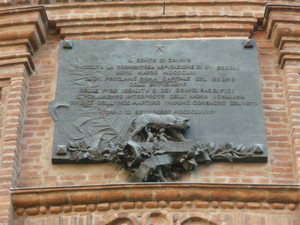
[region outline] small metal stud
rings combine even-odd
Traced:
[[[57,148],[56,154],[59,155],[66,155],[67,153],[67,146],[65,145],[58,145]]]
[[[247,39],[249,40],[246,40],[243,42],[244,46],[244,48],[253,48],[253,44],[251,39]]]
[[[73,45],[73,41],[71,40],[64,40],[63,43],[63,48],[70,49],[72,49]]]
[[[254,149],[253,153],[256,154],[263,154],[264,153],[263,146],[262,144],[254,144]]]

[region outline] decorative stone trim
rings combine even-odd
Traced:
[[[59,32],[62,38],[69,39],[118,39],[122,38],[137,39],[157,39],[211,37],[250,37],[256,28],[257,24],[262,22],[265,5],[268,1],[238,1],[234,0],[228,1],[217,0],[211,1],[189,0],[187,1],[166,1],[165,4],[161,1],[122,1],[100,2],[77,2],[63,3],[60,1],[52,2],[54,1],[43,2],[49,16],[49,26]],[[33,1],[32,5],[38,5],[39,1]]]
[[[9,41],[14,40],[27,39],[30,41],[30,45],[34,47],[34,49],[38,49],[45,41],[47,37],[48,29],[48,19],[44,7],[38,7],[20,8],[16,9],[2,10],[0,12],[1,20],[1,24],[3,27],[0,32],[0,41]]]
[[[188,15],[178,18],[176,15],[163,17],[164,16],[155,16],[147,18],[140,18],[134,15],[128,18],[121,17],[119,18],[112,18],[108,15],[103,18],[97,18],[90,19],[86,22],[82,22],[75,19],[67,22],[63,21],[57,21],[57,28],[59,28],[61,37],[67,39],[82,39],[93,36],[94,39],[109,39],[122,38],[126,37],[131,38],[135,36],[139,39],[138,35],[143,34],[140,39],[155,39],[156,34],[164,33],[165,37],[157,37],[160,38],[174,38],[173,34],[182,34],[184,37],[192,34],[196,37],[204,37],[215,36],[211,33],[213,28],[215,35],[219,32],[218,36],[241,36],[248,37],[253,33],[257,23],[256,18],[234,18],[236,17],[223,18],[216,16],[206,16],[205,18],[194,16],[188,16]],[[170,24],[171,21],[177,24],[177,26]],[[93,26],[93,28],[87,28],[87,26]]]
[[[155,1],[151,0],[145,1],[134,1],[136,2],[126,1],[121,0],[110,2],[99,2],[91,0],[89,3],[84,2],[60,0],[52,1],[50,0],[42,2],[38,0],[28,1],[30,0],[20,1],[8,0],[1,4],[3,4],[4,5],[10,5],[9,4],[17,6],[29,4],[34,5],[46,5],[50,7],[56,7],[62,5],[66,7],[72,7],[80,5],[93,5],[89,7],[92,7],[96,5],[114,6],[119,5],[121,4],[129,7],[130,6],[136,6],[136,4],[143,5],[143,6],[158,5],[162,5],[164,4],[160,1]],[[207,0],[201,1],[203,0],[182,0],[173,2],[175,1],[166,2],[167,5],[199,5],[224,4],[224,0],[215,0],[211,1]],[[259,6],[264,6],[269,1],[265,0],[253,0],[249,1],[245,0],[227,0],[225,4],[241,4]]]
[[[189,209],[190,212],[196,211],[200,209],[235,209],[258,210],[282,210],[293,211],[296,209],[297,205],[293,203],[288,204],[282,203],[271,203],[242,202],[216,201],[209,202],[205,201],[187,201],[179,202],[181,201],[161,202],[163,201],[157,202],[131,202],[109,203],[75,205],[51,206],[49,207],[45,206],[25,208],[19,208],[15,211],[17,216],[31,216],[41,214],[41,215],[52,214],[68,213],[77,212],[96,212],[117,211],[121,210],[124,211],[134,209],[166,209],[169,211],[176,211],[181,209],[185,207]]]
[[[263,24],[263,28],[267,31],[267,36],[272,42],[275,47],[282,46],[282,42],[287,42],[289,39],[286,38],[295,38],[300,35],[299,31],[300,27],[298,20],[300,16],[300,5],[286,5],[268,4],[266,7],[264,19]],[[284,41],[282,41],[282,38],[285,38]]]
[[[52,188],[22,189],[11,189],[13,206],[15,207],[17,216],[28,216],[40,214],[54,214],[72,212],[98,211],[103,212],[111,210],[152,209],[166,209],[174,211],[187,208],[191,211],[199,209],[235,209],[258,210],[295,210],[299,203],[299,195],[300,185],[296,186],[281,186],[273,185],[259,186],[203,184],[154,184],[144,185],[135,184],[131,185],[115,185],[76,187]]]
[[[0,56],[0,89],[5,90],[5,94],[0,98],[7,104],[3,104],[3,112],[0,116],[0,120],[6,123],[0,124],[3,135],[1,138],[1,143],[2,163],[1,174],[2,181],[0,190],[1,192],[1,207],[0,211],[1,217],[1,224],[9,224],[9,221],[13,218],[10,214],[11,200],[9,194],[6,194],[8,187],[16,185],[16,172],[18,168],[19,150],[22,130],[24,117],[24,108],[26,104],[28,84],[28,75],[32,74],[35,67],[32,58],[33,52],[39,48],[46,41],[48,30],[48,20],[45,11],[43,7],[31,7],[24,8],[0,10],[0,45],[1,49]],[[37,210],[28,210],[28,215],[33,215]]]
[[[283,71],[285,94],[288,106],[289,114],[289,120],[291,136],[297,174],[297,180],[300,180],[300,147],[298,119],[299,115],[297,98],[299,95],[298,91],[300,87],[297,81],[300,73],[300,26],[299,22],[300,16],[300,5],[295,5],[287,4],[289,5],[277,4],[268,4],[266,7],[263,25],[267,32],[267,36],[271,41],[275,47],[278,47],[278,63]]]
[[[33,50],[37,50],[45,41],[47,37],[48,29],[48,21],[46,13],[43,7],[32,7],[28,8],[19,9],[1,10],[0,12],[1,22],[1,26],[4,26],[0,30],[0,47],[12,48],[10,52],[0,53],[0,66],[4,68],[4,71],[1,73],[6,73],[5,67],[8,68],[6,72],[11,74],[10,68],[16,65],[24,65],[27,72],[27,74],[31,74],[34,69],[34,66],[32,58]],[[21,46],[25,46],[24,50]]]

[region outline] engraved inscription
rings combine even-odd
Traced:
[[[53,113],[56,124],[54,146],[63,145],[65,139],[79,140],[84,131],[92,135],[85,138],[86,143],[93,142],[96,136],[108,141],[114,138],[121,141],[126,133],[125,122],[143,114],[174,115],[190,118],[196,124],[184,134],[189,139],[198,141],[223,143],[232,140],[235,144],[260,143],[265,144],[265,135],[257,55],[257,47],[247,49],[243,48],[243,40],[165,41],[75,41],[72,50],[65,50],[61,47],[56,98]],[[102,135],[102,130],[109,130],[108,135]],[[71,135],[67,130],[72,130]],[[69,122],[58,122],[63,120]]]
[[[197,61],[190,58],[177,57],[167,58],[156,57],[158,58],[140,57],[138,58],[130,58],[123,64],[117,64],[113,67],[110,67],[106,74],[101,71],[107,65],[78,65],[77,67],[87,74],[96,68],[99,72],[98,77],[97,74],[85,81],[91,81],[96,85],[100,87],[103,80],[101,78],[102,72],[105,83],[115,83],[122,82],[122,87],[118,89],[113,88],[100,90],[96,88],[89,88],[87,83],[85,87],[78,87],[79,90],[77,96],[71,104],[85,106],[109,106],[113,105],[120,106],[159,106],[163,105],[171,107],[170,114],[181,112],[191,112],[189,111],[178,111],[173,106],[186,106],[190,107],[209,106],[211,110],[193,110],[193,114],[210,115],[220,113],[220,106],[251,107],[259,105],[248,95],[235,88],[236,83],[241,82],[240,69],[240,65],[211,65],[207,64],[199,65]],[[202,84],[210,84],[211,88],[203,88]],[[228,88],[219,88],[220,84],[224,84],[222,86]],[[213,70],[215,75],[210,75]]]

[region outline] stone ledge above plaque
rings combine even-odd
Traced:
[[[113,143],[120,143],[131,139],[133,122],[142,115],[156,115],[167,120],[173,116],[177,118],[188,118],[190,126],[182,134],[184,140],[178,140],[178,132],[173,138],[167,133],[164,144],[166,152],[183,151],[183,148],[191,148],[195,143],[207,146],[222,145],[224,149],[234,146],[239,146],[252,151],[249,157],[235,158],[231,161],[244,162],[267,162],[267,149],[257,52],[257,46],[254,40],[248,41],[247,40],[164,40],[142,41],[77,41],[61,42],[60,51],[56,97],[54,101],[50,103],[49,110],[55,124],[52,159],[52,163],[96,163],[104,161],[102,154]],[[160,142],[164,139],[162,131],[151,131]],[[138,143],[151,141],[147,136],[134,140]],[[259,151],[255,150],[259,145]],[[168,130],[169,123],[165,128]],[[145,130],[149,128],[145,125]]]

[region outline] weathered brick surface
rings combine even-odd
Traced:
[[[265,164],[238,164],[216,163],[209,166],[199,166],[193,175],[183,176],[182,181],[189,182],[241,183],[254,184],[294,184],[299,182],[300,171],[299,110],[299,84],[298,80],[300,71],[299,20],[299,7],[268,6],[263,20],[266,1],[225,1],[221,0],[209,1],[166,1],[166,15],[162,15],[162,1],[90,2],[68,4],[76,1],[22,1],[0,0],[1,9],[10,9],[14,2],[16,8],[26,6],[44,4],[49,19],[50,33],[47,24],[47,19],[42,8],[15,9],[14,13],[1,10],[0,31],[0,146],[1,151],[0,224],[9,224],[10,198],[8,190],[10,186],[27,187],[103,184],[125,182],[128,174],[110,165],[51,165],[51,159],[54,125],[48,111],[48,103],[54,99],[56,86],[59,42],[62,38],[83,40],[98,39],[168,39],[212,37],[216,38],[251,37],[257,41],[259,52],[259,61],[269,156],[269,162]],[[142,190],[125,192],[123,190],[91,193],[87,192],[70,193],[56,196],[50,193],[40,196],[29,195],[31,201],[26,201],[26,196],[12,202],[19,207],[15,212],[20,218],[15,219],[15,224],[112,224],[129,222],[135,225],[146,210],[166,209],[170,212],[145,215],[147,223],[167,221],[172,217],[184,224],[190,222],[188,212],[198,208],[205,210],[218,209],[216,213],[209,211],[210,218],[202,214],[194,221],[212,221],[218,224],[282,224],[295,225],[300,220],[297,216],[299,199],[299,189],[289,195],[277,191],[269,192],[262,190],[245,190],[235,191],[224,189],[209,190],[196,188],[179,190],[159,188],[150,192]],[[57,217],[62,213],[76,212],[79,216]],[[140,218],[130,212],[134,206],[141,211]],[[116,213],[120,210],[128,210],[128,214],[105,213],[111,210]],[[270,214],[266,215],[259,210],[270,210]],[[243,213],[234,213],[238,209],[244,209]],[[181,210],[176,215],[172,210]],[[51,215],[47,218],[40,215]],[[262,21],[263,27],[258,27]]]
[[[64,194],[53,193],[49,193],[49,194],[44,195],[41,201],[43,205],[62,205],[68,203],[68,196]]]
[[[26,111],[28,88],[28,81],[30,76],[35,68],[33,62],[31,53],[39,48],[45,41],[47,22],[44,12],[40,10],[41,8],[33,9],[20,9],[12,10],[13,13],[6,11],[0,11],[1,22],[0,35],[0,102],[0,139],[1,161],[0,172],[1,176],[0,197],[1,206],[0,207],[0,224],[7,224],[12,218],[10,207],[10,198],[8,190],[10,186],[17,186],[17,179],[19,168],[20,151],[22,134],[23,130],[24,118]],[[38,213],[38,208],[27,208],[26,213],[33,215]],[[35,175],[27,172],[26,176]],[[28,21],[24,20],[28,15]],[[24,206],[28,206],[24,200]],[[35,201],[33,196],[33,202]]]
[[[53,214],[57,214],[62,212],[62,207],[60,206],[51,206],[49,210],[50,213]]]
[[[204,201],[195,201],[194,203],[195,207],[200,208],[208,208],[209,204],[208,202]]]
[[[219,214],[216,212],[211,212],[201,209],[201,212],[183,213],[185,212],[178,213],[163,211],[163,213],[155,211],[151,213],[146,213],[142,214],[142,218],[136,216],[136,214],[132,212],[124,213],[90,213],[88,216],[85,212],[70,216],[64,216],[55,214],[42,217],[37,216],[33,217],[15,220],[15,225],[31,223],[36,224],[58,224],[61,220],[61,224],[68,225],[79,223],[82,224],[118,224],[122,223],[128,224],[145,225],[150,223],[155,224],[199,224],[203,223],[210,224],[220,224],[224,225],[241,224],[272,224],[270,225],[277,224],[298,225],[298,216],[288,216],[280,214],[273,215],[261,213],[259,212],[250,214],[246,212],[234,213],[236,212],[226,210],[223,214]],[[192,216],[192,219],[189,217]]]
[[[79,192],[77,193],[71,193],[70,196],[70,200],[71,204],[82,204],[84,203],[87,204],[100,202],[99,201],[98,193],[92,192]]]
[[[29,85],[29,93],[25,124],[23,133],[21,174],[19,182],[19,187],[42,186],[93,184],[119,182],[126,181],[127,173],[121,173],[112,166],[99,165],[81,166],[64,165],[63,173],[59,165],[52,165],[50,160],[52,140],[54,125],[48,113],[48,103],[54,99],[57,74],[58,48],[60,37],[51,34],[48,41],[34,57],[36,72],[31,78]],[[288,116],[282,78],[276,62],[277,52],[262,30],[253,34],[259,46],[259,60],[262,83],[265,118],[270,160],[268,164],[248,164],[247,166],[236,164],[214,163],[210,167],[200,166],[196,172],[199,176],[183,177],[183,181],[201,182],[262,183],[294,183],[293,159],[290,153],[291,141],[289,134]],[[116,30],[115,24],[121,24],[125,27],[129,24],[139,24],[137,29],[146,29],[152,25],[160,30],[175,29],[164,33],[166,38],[178,37],[182,37],[186,34],[192,33],[182,26],[189,20],[192,24],[189,29],[197,29],[198,19],[206,25],[212,25],[211,29],[219,29],[223,26],[234,32],[233,25],[237,28],[237,32],[242,32],[237,25],[247,28],[247,23],[256,25],[256,17],[238,18],[209,18],[199,17],[198,13],[210,11],[192,9],[196,12],[195,16],[193,13],[172,18],[172,12],[177,10],[175,4],[161,23],[150,23],[145,26],[145,21],[155,16],[148,10],[145,15],[135,19],[131,16],[119,16],[96,14],[94,18],[102,18],[106,23],[95,20],[88,21],[97,28],[108,26],[105,35],[116,35],[115,32],[109,30],[111,25]],[[91,27],[87,26],[83,19],[75,19],[76,15],[68,20],[64,20],[54,15],[66,14],[80,10],[86,10],[92,14],[97,11],[97,7],[93,8],[84,7],[76,10],[70,8],[62,9],[58,7],[48,7],[49,17],[56,21],[59,27],[73,31],[77,29],[84,29],[79,35],[80,39],[84,37],[101,39],[101,35],[97,33],[93,34],[88,33]],[[120,39],[126,37],[129,33],[121,29]],[[206,196],[195,193],[197,198],[205,200]],[[215,34],[219,33],[222,38],[227,34],[214,30]],[[165,28],[163,24],[167,23],[174,28]],[[144,8],[141,8],[134,13],[142,13]],[[233,8],[229,7],[232,12],[238,12]],[[217,6],[211,6],[211,10],[221,6]],[[212,21],[218,21],[216,27]],[[135,196],[128,195],[129,200]],[[234,24],[229,24],[228,21],[234,21]],[[113,19],[107,21],[108,16]],[[149,28],[152,33],[154,28]],[[128,11],[131,8],[123,8]],[[137,31],[134,35],[140,35]],[[146,200],[150,196],[144,196]],[[84,16],[89,17],[85,12]],[[170,21],[175,21],[171,25]],[[143,31],[143,35],[148,35]],[[75,39],[77,34],[73,34]],[[74,176],[74,172],[79,175]],[[191,16],[186,18],[182,16]]]
[[[288,108],[288,122],[290,131],[289,133],[292,143],[290,147],[292,150],[294,156],[295,168],[296,172],[295,177],[299,181],[300,172],[298,138],[298,121],[299,117],[298,106],[299,106],[297,98],[299,95],[298,91],[299,87],[297,80],[300,70],[299,64],[300,60],[299,43],[297,40],[299,39],[299,30],[298,17],[299,9],[298,7],[292,8],[285,6],[278,7],[274,6],[268,6],[266,12],[266,17],[263,24],[267,32],[267,36],[271,41],[274,46],[278,47],[278,57],[277,61],[282,69],[283,80],[282,81],[284,88],[284,94]],[[279,171],[282,173],[279,177],[286,177],[290,175],[285,175],[283,170]],[[289,24],[289,26],[285,25]]]

